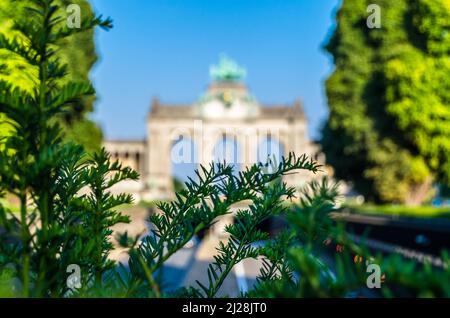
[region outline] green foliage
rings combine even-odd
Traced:
[[[450,198],[450,186],[442,185],[441,184],[439,191],[439,195],[444,198]]]
[[[62,127],[64,131],[64,139],[71,142],[82,145],[87,151],[92,152],[99,151],[103,140],[103,135],[101,129],[91,119],[86,118],[81,120],[76,120],[69,124]]]
[[[293,207],[282,203],[293,196],[293,190],[280,181],[281,176],[297,169],[316,171],[317,166],[303,157],[296,159],[291,155],[280,164],[273,174],[266,174],[268,165],[255,165],[236,176],[230,166],[214,165],[198,174],[200,182],[190,181],[174,202],[158,204],[162,213],[151,216],[154,231],[137,246],[137,240],[123,239],[124,243],[131,241],[130,262],[130,275],[123,285],[127,296],[165,297],[169,296],[186,297],[215,297],[224,280],[236,264],[247,258],[262,259],[262,265],[255,288],[242,297],[448,297],[450,293],[449,277],[450,273],[449,260],[445,251],[442,256],[443,269],[433,268],[429,263],[421,264],[403,259],[399,255],[373,256],[363,245],[356,245],[346,231],[343,223],[337,223],[330,215],[337,212],[336,201],[339,196],[336,185],[331,185],[326,178],[321,182],[313,181],[301,191],[300,202]],[[248,208],[236,212],[234,224],[227,226],[225,230],[230,236],[226,243],[221,242],[217,248],[218,253],[206,271],[207,283],[197,282],[197,286],[187,286],[173,294],[166,294],[159,289],[162,284],[158,272],[168,258],[185,245],[195,234],[211,225],[217,217],[230,213],[230,207],[240,201],[248,202]],[[274,215],[287,217],[288,228],[272,240],[268,240],[268,234],[257,229],[257,225]],[[386,280],[378,291],[367,289],[367,261],[379,265]],[[330,242],[340,248],[339,252],[330,254]],[[355,262],[355,256],[360,257],[365,261]],[[263,246],[252,243],[264,241]]]
[[[336,226],[329,216],[330,213],[336,211],[335,202],[338,197],[337,186],[330,186],[327,179],[323,179],[321,183],[314,181],[303,189],[300,203],[296,206],[294,211],[287,215],[290,227],[269,245],[264,247],[265,255],[272,256],[269,262],[264,264],[256,288],[246,296],[253,297],[344,297],[351,291],[359,287],[364,279],[364,275],[361,265],[353,270],[346,270],[355,266],[347,249],[335,259],[335,263],[333,267],[323,261],[323,241],[332,238],[355,249],[362,255],[363,251],[348,240],[340,226]],[[265,274],[274,270],[276,274],[269,275]]]
[[[259,249],[252,247],[252,243],[267,238],[267,234],[258,230],[256,226],[271,216],[285,212],[287,208],[282,204],[284,200],[292,198],[295,190],[287,187],[284,183],[274,182],[284,175],[298,169],[304,169],[316,172],[319,167],[305,156],[297,158],[291,154],[278,165],[276,170],[271,173],[265,173],[267,165],[259,164],[242,171],[236,176],[233,172],[232,166],[212,164],[209,170],[201,166],[201,172],[197,171],[198,182],[191,179],[186,184],[186,188],[176,195],[176,200],[172,202],[164,202],[157,204],[162,213],[152,215],[150,219],[153,228],[150,234],[142,240],[139,246],[131,246],[130,254],[129,267],[132,279],[127,284],[129,290],[134,289],[147,291],[145,296],[161,296],[161,291],[157,279],[157,271],[161,269],[167,259],[180,249],[196,234],[210,227],[218,217],[231,213],[231,205],[244,201],[249,203],[248,209],[237,211],[234,224],[226,227],[225,231],[231,236],[227,243],[221,242],[218,248],[218,254],[214,257],[214,261],[209,267],[206,274],[209,280],[209,285],[205,286],[197,281],[198,288],[192,287],[184,291],[186,295],[201,297],[214,297],[225,279],[235,265],[245,258],[256,258],[259,254]]]
[[[179,192],[183,190],[184,188],[184,183],[177,178],[174,177],[173,180],[173,184],[174,192],[178,193]]]
[[[337,27],[325,48],[333,56],[336,68],[327,81],[326,88],[330,109],[330,115],[323,132],[322,145],[328,161],[334,167],[337,177],[353,182],[357,190],[373,201],[415,204],[421,203],[429,197],[432,181],[450,184],[450,76],[449,56],[450,52],[450,4],[449,0],[401,1],[379,0],[375,1],[344,0],[337,16]],[[381,7],[381,29],[369,29],[366,24],[368,15],[366,7],[373,2]]]
[[[325,180],[320,184],[314,181],[303,192],[304,197],[293,213],[288,214],[290,228],[283,233],[272,242],[263,248],[266,258],[255,288],[244,296],[251,297],[436,297],[450,297],[450,264],[447,252],[442,253],[443,268],[435,268],[429,263],[421,264],[403,259],[400,255],[377,256],[373,257],[362,243],[360,247],[354,243],[341,223],[337,223],[331,219],[330,213],[337,211],[334,204],[337,197],[336,187],[329,186]],[[371,263],[379,265],[386,280],[378,290],[367,289],[366,282],[369,274],[366,273],[366,265]],[[331,252],[335,257],[330,257],[330,246],[336,246],[336,251]]]
[[[94,30],[87,30],[61,39],[55,46],[55,54],[59,59],[61,63],[67,65],[67,73],[65,77],[58,80],[62,85],[71,81],[89,81],[89,73],[97,58],[94,45]],[[65,128],[66,139],[83,145],[89,151],[99,150],[101,143],[101,130],[87,117],[87,113],[93,111],[94,96],[82,96],[78,101],[73,101],[61,118]],[[0,79],[31,94],[35,83],[39,76],[38,67],[13,50],[0,49]],[[3,0],[0,6],[0,35],[8,40],[16,40],[24,50],[29,46],[26,37],[14,22],[30,18],[26,8],[33,2],[29,0]],[[71,4],[80,4],[82,17],[89,19],[94,18],[90,3],[86,0],[59,0],[55,2],[58,6],[57,16],[67,17],[66,7]],[[5,134],[8,130],[8,126],[3,123],[4,118],[0,117],[0,133]],[[66,23],[66,19],[59,19],[58,26],[63,27]]]
[[[66,282],[67,266],[75,263],[83,269],[83,288],[102,286],[103,275],[115,265],[106,258],[112,247],[110,242],[111,226],[128,220],[115,211],[115,207],[132,202],[131,197],[126,195],[113,196],[107,191],[123,179],[138,179],[137,173],[110,161],[109,156],[104,150],[89,157],[80,146],[63,142],[60,122],[57,118],[66,113],[74,102],[94,94],[94,90],[89,82],[65,81],[68,70],[67,65],[62,64],[54,48],[70,36],[91,30],[97,26],[107,29],[111,27],[111,21],[99,18],[84,18],[81,29],[70,29],[61,23],[60,7],[56,5],[54,0],[33,0],[23,9],[28,13],[26,21],[17,21],[13,28],[20,30],[28,45],[14,38],[0,37],[0,49],[14,52],[38,70],[38,77],[32,89],[26,90],[12,86],[4,80],[0,81],[0,113],[10,122],[11,134],[1,139],[0,156],[0,194],[7,192],[17,197],[20,202],[20,216],[16,215],[6,207],[0,205],[0,259],[1,273],[8,267],[13,271],[13,276],[21,280],[17,292],[21,296],[62,297],[69,292]]]
[[[116,210],[133,201],[130,195],[113,195],[111,189],[120,181],[139,178],[137,173],[112,161],[104,150],[88,155],[81,146],[64,142],[59,118],[77,101],[96,93],[89,82],[63,82],[69,69],[58,59],[55,49],[65,38],[100,27],[111,28],[111,21],[98,18],[84,18],[81,30],[61,27],[60,8],[55,0],[30,0],[27,21],[18,21],[16,27],[29,45],[13,38],[0,37],[0,49],[12,52],[36,67],[38,75],[33,87],[27,91],[0,79],[0,114],[8,119],[11,133],[0,138],[0,198],[7,192],[20,200],[20,213],[15,213],[7,206],[0,203],[0,292],[1,296],[48,297],[171,297],[161,287],[163,283],[162,269],[166,261],[198,233],[207,229],[221,217],[232,213],[236,203],[246,203],[247,207],[236,212],[234,224],[227,226],[228,241],[219,243],[217,254],[205,273],[209,281],[177,291],[175,295],[186,297],[216,297],[221,286],[235,265],[247,258],[263,258],[263,264],[256,288],[246,296],[315,297],[343,297],[363,287],[365,278],[363,265],[352,263],[354,253],[369,258],[369,253],[352,242],[341,224],[336,224],[329,215],[336,210],[337,187],[329,185],[328,181],[312,182],[301,194],[300,202],[293,212],[286,202],[294,198],[294,189],[282,182],[282,177],[301,169],[316,173],[320,167],[304,155],[297,157],[292,153],[273,168],[270,161],[266,164],[256,164],[235,175],[232,166],[212,163],[210,167],[197,171],[198,181],[190,179],[172,202],[158,202],[159,212],[150,216],[151,232],[143,239],[122,234],[117,237],[119,245],[129,248],[128,268],[114,263],[108,257],[113,247],[111,240],[112,226],[130,221]],[[444,268],[438,273],[427,264],[423,266],[394,257],[375,259],[390,280],[380,296],[450,296],[448,256],[443,253]],[[285,216],[288,220],[289,228],[272,240],[257,226],[272,216]],[[342,251],[331,265],[324,261],[323,240],[332,240],[341,246]],[[81,268],[81,287],[73,291],[67,283],[69,265],[74,264]],[[253,243],[267,241],[262,247]]]

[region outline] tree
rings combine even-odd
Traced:
[[[113,247],[110,241],[111,227],[118,223],[130,221],[115,210],[117,206],[133,203],[131,195],[112,195],[108,189],[124,179],[138,179],[138,174],[129,168],[124,168],[117,162],[111,162],[108,154],[103,150],[88,156],[81,146],[63,141],[61,124],[58,118],[69,110],[80,98],[92,96],[95,92],[89,81],[79,81],[67,80],[68,68],[57,54],[55,48],[60,47],[62,42],[71,36],[92,30],[97,26],[107,29],[111,28],[111,20],[98,17],[84,17],[79,28],[70,28],[62,22],[65,18],[55,0],[30,0],[25,9],[27,14],[14,22],[14,28],[22,33],[10,38],[0,35],[0,48],[21,57],[31,67],[37,69],[37,77],[30,87],[13,87],[8,81],[0,80],[0,113],[11,123],[10,134],[0,139],[0,197],[7,192],[16,197],[20,203],[20,213],[17,214],[0,204],[0,275],[8,265],[12,275],[20,281],[19,295],[38,297],[61,297],[70,292],[66,283],[67,269],[76,264],[84,274],[79,278],[82,288],[102,288],[105,273],[116,266],[107,258]]]
[[[63,64],[67,64],[68,76],[61,80],[62,84],[71,81],[85,81],[89,79],[89,73],[97,58],[95,51],[93,29],[83,33],[75,34],[58,43],[57,54]],[[82,144],[88,150],[98,150],[101,144],[102,136],[101,130],[86,116],[93,110],[94,96],[87,96],[73,103],[66,114],[62,116],[63,126],[66,133],[66,139]],[[5,50],[0,50],[0,79],[5,81],[28,92],[33,88],[33,82],[38,77],[37,68],[31,65],[19,55]],[[0,33],[9,39],[18,38],[24,42],[25,38],[22,31],[14,29],[14,20],[20,19],[27,16],[25,8],[30,5],[30,0],[5,0],[0,3]],[[58,0],[59,12],[62,16],[67,16],[66,9],[70,4],[78,4],[81,8],[81,15],[90,18],[94,15],[88,0]],[[4,133],[9,129],[3,122],[0,126],[0,132]],[[63,19],[58,23],[62,26],[67,20]]]
[[[268,239],[268,233],[258,229],[258,225],[273,216],[284,215],[290,208],[285,203],[292,200],[296,190],[282,182],[277,182],[285,175],[301,170],[317,173],[319,166],[305,155],[297,157],[292,153],[282,159],[272,173],[266,173],[268,167],[272,164],[269,160],[266,164],[259,163],[247,168],[236,175],[231,165],[212,163],[208,169],[201,166],[201,172],[196,171],[198,182],[190,179],[185,184],[185,188],[176,194],[176,200],[169,202],[162,202],[157,205],[161,212],[151,216],[152,229],[150,234],[144,238],[139,246],[131,246],[128,266],[132,278],[123,286],[129,295],[139,285],[144,292],[144,296],[161,296],[160,284],[157,280],[158,274],[165,262],[188,242],[195,235],[207,229],[216,222],[217,218],[232,213],[231,206],[247,201],[249,206],[236,212],[234,224],[226,226],[225,231],[230,236],[227,242],[220,242],[213,262],[209,265],[205,274],[208,278],[207,286],[198,281],[196,287],[191,286],[178,293],[183,296],[214,298],[235,265],[247,258],[256,258],[261,255],[261,249],[252,245],[257,242]]]
[[[337,15],[337,27],[326,45],[326,50],[332,55],[336,68],[325,84],[330,113],[324,128],[321,142],[328,161],[334,167],[337,177],[352,182],[357,190],[373,201],[420,204],[430,196],[433,182],[450,185],[450,0],[400,1],[380,0],[376,1],[345,0]],[[367,20],[372,12],[366,9],[375,2],[381,10],[381,28],[369,29]]]
[[[178,291],[178,296],[201,297],[216,297],[225,279],[236,265],[244,259],[264,257],[264,265],[259,275],[255,295],[310,297],[345,296],[361,285],[361,263],[356,270],[352,266],[352,251],[366,257],[364,250],[351,242],[340,224],[335,225],[329,214],[336,211],[337,186],[329,186],[326,180],[321,183],[313,182],[300,193],[300,204],[293,209],[288,203],[297,191],[282,181],[282,177],[298,170],[319,172],[319,165],[304,155],[297,157],[291,153],[276,165],[258,163],[236,174],[230,165],[211,163],[209,170],[201,165],[197,181],[190,179],[172,202],[160,202],[160,211],[150,216],[151,232],[144,238],[118,235],[119,244],[130,249],[128,269],[121,271],[107,256],[113,248],[111,240],[112,226],[130,221],[116,210],[120,205],[133,203],[131,195],[110,193],[111,187],[124,180],[137,180],[137,172],[110,161],[110,157],[104,150],[88,155],[81,146],[63,141],[60,121],[54,120],[69,108],[76,99],[96,93],[89,81],[60,83],[66,74],[66,68],[57,57],[54,48],[67,37],[99,27],[110,29],[112,20],[95,17],[83,19],[80,29],[70,29],[57,23],[62,20],[56,0],[30,0],[27,19],[15,21],[30,45],[0,35],[0,48],[19,55],[38,69],[38,78],[29,92],[0,79],[0,112],[12,122],[10,135],[0,137],[0,195],[8,191],[20,200],[20,212],[16,213],[0,203],[0,294],[9,296],[56,297],[92,297],[109,296],[138,297],[169,296],[160,287],[161,270],[165,262],[195,235],[213,225],[218,217],[232,213],[232,206],[239,202],[247,202],[248,206],[234,213],[234,223],[224,228],[230,238],[225,242],[220,242],[214,260],[204,273],[209,282]],[[433,272],[429,263],[419,272],[413,264],[405,264],[396,259],[388,259],[386,272],[395,289],[382,292],[391,298],[400,285],[412,289],[410,296],[447,297],[450,293],[448,255],[443,253],[443,271]],[[325,238],[339,242],[344,260],[337,256],[337,276],[317,257]],[[288,229],[272,240],[258,226],[274,214],[288,217]],[[81,276],[69,282],[72,277],[67,271],[78,266]],[[11,277],[20,282],[12,288]],[[264,247],[253,243],[265,241]],[[80,285],[74,291],[71,284]]]

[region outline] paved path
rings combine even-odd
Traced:
[[[138,206],[132,206],[119,211],[121,211],[123,215],[128,215],[130,218],[130,224],[118,224],[112,228],[113,232],[113,238],[112,240],[116,247],[116,249],[110,254],[110,258],[123,263],[127,263],[128,259],[128,255],[126,250],[117,246],[115,238],[114,238],[116,234],[127,232],[130,237],[134,237],[136,236],[145,234],[148,230],[148,226],[147,219],[149,215],[148,209]]]
[[[175,254],[166,262],[162,272],[164,284],[163,287],[166,291],[172,291],[178,288],[192,286],[197,287],[196,280],[200,281],[203,285],[208,285],[207,267],[213,260],[213,256],[217,254],[216,248],[219,243],[219,238],[213,235],[209,235],[202,240],[197,246],[190,248],[183,248]],[[251,288],[259,271],[260,263],[258,260],[246,260],[236,266],[232,272],[227,277],[217,295],[219,297],[237,297],[241,291],[246,291]],[[132,236],[145,234],[148,230],[148,224],[146,220],[148,216],[148,210],[138,206],[123,210],[123,214],[129,215],[131,219],[131,223],[118,225],[114,228],[115,234],[127,231]],[[126,264],[128,260],[128,253],[123,249],[118,247],[111,253],[110,258]]]
[[[195,255],[195,261],[188,271],[183,283],[184,286],[197,286],[196,281],[197,280],[207,287],[208,285],[208,277],[207,273],[208,265],[214,261],[213,256],[217,254],[216,248],[219,243],[219,239],[210,235],[202,241]],[[231,272],[225,280],[217,295],[219,297],[236,297],[239,295],[239,291],[234,272]]]

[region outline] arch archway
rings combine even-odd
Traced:
[[[172,143],[170,154],[171,166],[171,176],[173,180],[174,191],[178,191],[189,178],[196,180],[197,178],[195,171],[198,167],[197,165],[198,159],[197,149],[195,142],[191,138],[184,135],[179,135]]]
[[[267,173],[273,173],[277,168],[282,159],[285,154],[285,146],[278,139],[273,137],[269,133],[260,139],[257,151],[257,159],[259,163],[266,164],[270,159],[270,164],[264,168]],[[264,221],[257,227],[262,231],[268,232],[271,236],[279,230],[279,228],[283,227],[284,222],[282,218],[272,216]]]
[[[258,162],[265,164],[270,159],[271,164],[268,168],[268,172],[273,172],[276,166],[281,162],[282,158],[285,154],[285,148],[283,144],[276,139],[269,135],[261,139],[258,145],[258,151],[257,158]]]
[[[220,139],[216,143],[214,147],[213,154],[213,160],[215,164],[221,163],[225,163],[233,166],[234,173],[236,174],[240,171],[241,167],[241,152],[239,148],[238,142],[236,137],[223,134]]]

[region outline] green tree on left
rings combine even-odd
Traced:
[[[89,79],[89,73],[97,58],[94,42],[94,31],[90,30],[83,33],[74,34],[58,43],[56,55],[62,63],[67,64],[68,74],[65,78],[61,80],[61,85],[70,81],[85,81]],[[61,117],[66,139],[82,145],[89,151],[99,150],[101,144],[102,134],[100,129],[88,116],[93,110],[93,105],[96,97],[87,96],[73,103],[65,114]],[[38,71],[36,67],[29,64],[24,58],[19,55],[0,49],[0,79],[30,93],[38,76]],[[24,41],[26,40],[23,32],[14,28],[14,21],[27,16],[26,7],[30,5],[31,0],[1,0],[0,5],[0,33],[9,39],[18,38]],[[82,18],[92,18],[93,14],[91,6],[87,0],[57,0],[59,14],[67,17],[66,8],[71,4],[78,4],[81,9]],[[0,134],[5,135],[9,130],[4,117],[0,121]],[[61,26],[67,22],[63,20],[59,22]]]

